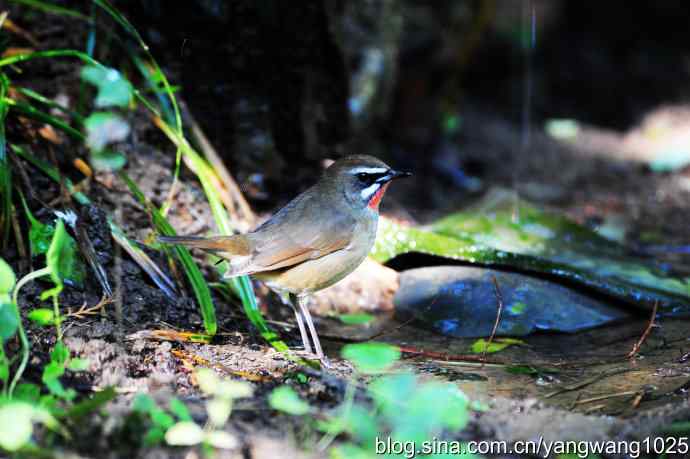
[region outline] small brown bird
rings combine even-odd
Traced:
[[[207,238],[199,237],[160,237],[159,241],[203,249],[230,261],[225,277],[229,278],[244,275],[253,275],[279,294],[284,301],[289,298],[295,313],[305,350],[313,353],[305,327],[305,321],[318,358],[324,360],[323,352],[305,299],[308,295],[333,285],[355,270],[366,258],[375,241],[377,230],[379,204],[391,180],[412,175],[408,172],[395,171],[379,159],[364,155],[353,155],[338,160],[329,167],[317,183],[294,199],[251,233]]]

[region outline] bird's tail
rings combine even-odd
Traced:
[[[158,241],[168,244],[172,244],[183,245],[188,247],[201,249],[229,259],[233,257],[249,256],[251,252],[250,242],[245,235],[234,235],[232,236],[200,237],[188,236],[159,236]]]

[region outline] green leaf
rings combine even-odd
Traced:
[[[89,414],[94,413],[116,397],[117,395],[114,387],[110,386],[103,390],[95,393],[91,396],[70,407],[67,413],[67,417],[74,421],[78,420]]]
[[[208,444],[214,448],[223,449],[231,449],[236,448],[239,444],[237,438],[228,432],[219,430],[207,432],[204,439]]]
[[[68,369],[75,372],[86,371],[89,366],[89,362],[87,359],[77,358],[73,358],[69,360]]]
[[[4,301],[4,299],[0,299],[0,343],[5,340],[7,340],[14,336],[19,326],[19,319],[16,312],[15,307],[10,301]]]
[[[437,435],[444,429],[449,429],[453,431],[457,431],[466,425],[469,419],[468,401],[464,394],[452,383],[430,382],[420,386],[408,400],[399,400],[399,411],[393,422],[394,428],[391,436],[396,440],[420,442]]]
[[[38,308],[31,311],[28,315],[28,319],[42,326],[53,325],[55,321],[54,318],[54,311],[50,309],[44,308]]]
[[[373,374],[380,373],[386,370],[399,360],[401,355],[399,347],[390,344],[374,342],[350,344],[343,347],[341,354],[343,358],[351,361],[360,372],[367,374]]]
[[[84,125],[87,132],[87,145],[92,152],[98,152],[102,150],[109,144],[123,140],[130,134],[130,126],[123,118],[116,114],[111,112],[95,112],[86,118]]]
[[[7,262],[4,259],[0,258],[0,299],[5,295],[9,296],[11,294],[15,284],[16,284],[16,278],[14,272]]]
[[[401,401],[409,400],[414,392],[417,388],[417,380],[414,374],[407,372],[393,375],[380,377],[375,380],[369,385],[368,390],[374,401],[384,416],[393,421],[398,415]]]
[[[165,434],[165,440],[167,444],[174,446],[193,446],[201,443],[204,439],[204,432],[202,428],[194,422],[182,421],[169,428]]]
[[[35,256],[43,254],[47,252],[56,228],[51,225],[45,224],[36,219],[29,209],[24,197],[20,194],[21,199],[27,219],[29,222],[29,238],[31,255],[35,257]]]
[[[56,287],[55,291],[50,292],[51,295],[56,295],[60,293],[63,287],[63,282],[68,281],[77,285],[82,285],[85,275],[85,271],[84,266],[79,257],[76,244],[72,237],[67,233],[63,221],[59,219],[56,226],[55,232],[46,256],[46,262],[51,271],[51,278]]]
[[[6,263],[4,259],[0,258],[0,346],[2,341],[10,339],[17,331],[19,324],[19,319],[10,295],[16,282],[16,277],[11,267]]]
[[[133,90],[131,83],[123,77],[121,73],[115,69],[101,66],[87,66],[82,69],[81,74],[82,79],[92,84],[98,88],[98,93],[95,102],[96,107],[100,108],[113,106],[122,107],[127,107],[132,98]]]
[[[308,414],[311,410],[311,408],[307,402],[303,401],[291,387],[287,386],[280,386],[272,391],[268,398],[269,406],[274,409],[289,414],[298,416]]]
[[[20,401],[24,401],[35,405],[39,402],[41,395],[40,393],[41,391],[39,386],[35,384],[29,383],[22,383],[17,386],[13,394],[13,399]]]
[[[523,201],[516,206],[512,194],[495,192],[487,197],[484,205],[475,209],[450,215],[430,225],[425,230],[401,225],[384,218],[379,219],[379,233],[371,256],[381,263],[404,253],[418,252],[463,261],[476,265],[505,267],[510,269],[549,275],[599,292],[650,312],[657,301],[661,312],[690,315],[690,279],[674,277],[668,267],[645,258],[632,256],[627,248],[559,215],[546,212]]]
[[[213,427],[218,428],[224,426],[232,411],[232,399],[214,397],[206,402],[206,409],[208,416],[209,422]]]
[[[65,369],[62,365],[56,362],[52,361],[44,367],[42,375],[42,380],[46,385],[50,382],[54,381],[64,375]]]
[[[508,338],[496,338],[489,344],[487,340],[481,338],[474,342],[471,348],[471,352],[478,354],[487,353],[493,353],[498,352],[510,346],[515,345],[522,345],[527,344],[523,341],[518,339]]]
[[[338,316],[338,319],[343,323],[347,325],[361,325],[369,322],[373,320],[374,316],[370,314],[364,313],[354,313],[350,314],[343,314]]]
[[[132,410],[139,413],[144,414],[148,414],[158,407],[152,397],[147,394],[141,393],[135,396],[132,405]]]
[[[155,424],[163,428],[168,428],[172,426],[175,422],[173,418],[167,413],[162,409],[158,408],[154,408],[150,413],[151,419]]]
[[[170,412],[174,414],[180,421],[192,421],[192,418],[186,405],[177,398],[175,397],[170,399],[169,408]]]
[[[33,425],[34,407],[28,403],[22,402],[12,402],[0,407],[0,447],[7,451],[13,452],[18,450],[29,442],[31,438],[33,430]]]
[[[98,170],[102,170],[115,171],[121,169],[127,162],[126,156],[119,152],[107,149],[92,152],[91,157],[91,163],[94,168]]]
[[[253,393],[253,388],[249,383],[242,381],[235,381],[226,379],[226,380],[221,381],[215,393],[216,397],[231,399],[251,397]]]
[[[51,363],[55,363],[64,367],[70,357],[70,352],[68,347],[61,341],[57,341],[53,349],[50,354],[51,359]]]

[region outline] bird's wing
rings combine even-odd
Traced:
[[[310,259],[316,259],[346,247],[351,241],[356,222],[348,212],[334,212],[332,208],[326,208],[329,203],[312,193],[300,195],[278,212],[268,221],[247,236],[251,242],[252,249],[251,262],[239,272],[230,274],[235,275],[274,270],[288,267]]]

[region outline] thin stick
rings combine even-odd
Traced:
[[[456,355],[431,351],[405,346],[399,346],[400,351],[404,354],[409,354],[409,355],[425,357],[436,360],[450,362],[456,361],[479,362],[485,363],[485,361],[482,356],[472,355]],[[503,365],[503,362],[491,361],[486,363],[500,364]]]
[[[658,301],[659,300],[655,301],[651,316],[647,326],[639,340],[634,344],[630,353],[626,356],[631,359],[635,357],[638,353],[642,345],[645,341],[650,333],[655,324],[655,320],[658,308]]]
[[[492,332],[482,354],[482,360],[484,360],[488,349],[494,339],[501,319],[503,308],[503,297],[501,292],[499,286],[496,276],[492,274],[492,279],[494,286],[495,293],[497,304],[497,312],[495,322],[493,327]]]

